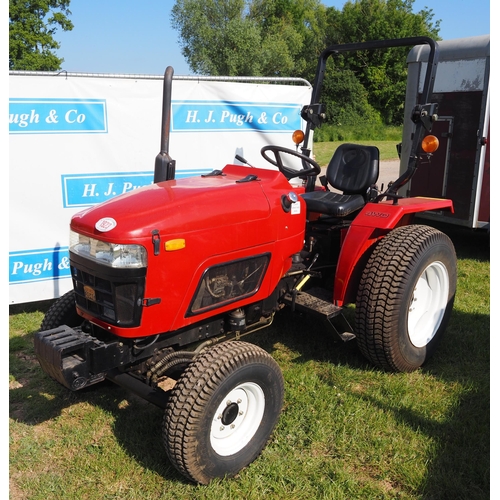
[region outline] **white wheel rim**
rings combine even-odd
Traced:
[[[211,446],[216,453],[222,456],[230,456],[240,451],[250,442],[260,425],[264,414],[265,404],[265,398],[264,393],[260,386],[254,383],[248,382],[239,385],[226,395],[217,409],[212,421],[210,436]]]
[[[436,261],[429,265],[420,276],[414,289],[408,313],[408,333],[410,340],[415,347],[420,348],[426,346],[432,339],[435,335],[440,325],[444,315],[447,304],[449,291],[449,276],[446,268],[443,263]]]

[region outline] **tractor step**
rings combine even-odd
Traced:
[[[331,292],[321,288],[314,288],[304,292],[299,291],[295,293],[286,294],[283,301],[297,311],[309,313],[324,319],[329,319],[342,313],[342,307],[335,306],[332,302]]]
[[[299,291],[295,293],[286,294],[283,299],[285,304],[289,305],[292,309],[301,312],[312,315],[322,320],[331,327],[342,341],[346,342],[355,338],[355,335],[350,331],[340,332],[332,323],[331,319],[339,316],[344,320],[345,326],[352,330],[349,324],[343,314],[343,308],[332,304],[332,292],[321,288],[313,288],[305,292]]]

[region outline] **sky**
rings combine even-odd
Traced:
[[[174,0],[83,0],[71,0],[70,9],[72,13],[70,17],[75,27],[69,32],[57,31],[54,37],[62,46],[56,52],[58,57],[65,58],[61,68],[69,72],[163,75],[166,66],[173,66],[175,75],[189,75],[193,74],[181,53],[177,32],[171,26],[170,15]],[[432,9],[434,16],[433,21],[441,20],[440,35],[443,40],[490,34],[490,0],[415,0],[413,7],[414,13],[426,8]],[[346,0],[323,0],[323,4],[341,10]]]

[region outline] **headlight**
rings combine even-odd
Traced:
[[[142,245],[127,245],[104,242],[75,232],[70,229],[70,251],[83,257],[91,259],[99,263],[115,268],[138,268],[147,267],[147,251]]]

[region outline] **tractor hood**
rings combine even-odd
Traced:
[[[237,303],[242,304],[265,299],[290,267],[293,255],[303,248],[306,211],[303,197],[289,196],[293,188],[283,174],[276,170],[251,168],[244,166],[227,165],[222,172],[212,175],[162,181],[117,197],[76,214],[71,220],[71,229],[77,233],[101,241],[119,245],[137,245],[146,249],[147,275],[145,266],[127,269],[110,267],[69,250],[76,281],[81,278],[82,287],[94,282],[92,276],[98,276],[101,283],[120,283],[114,289],[110,284],[106,289],[120,290],[121,283],[138,282],[137,289],[144,286],[143,303],[156,306],[143,308],[140,328],[113,324],[111,332],[127,337],[143,337],[159,331],[173,331],[212,315],[211,307],[192,302],[204,289],[200,283],[207,270],[214,269],[216,282],[220,273],[244,262],[244,266],[257,263],[261,273],[258,284],[251,294],[242,296]],[[87,318],[105,328],[110,326],[105,316],[98,318],[86,308],[94,307],[93,289],[88,291],[90,306],[84,304],[81,311]],[[236,301],[218,304],[218,312],[235,308]],[[295,199],[292,207],[286,200]],[[129,303],[138,304],[136,297]]]
[[[231,238],[240,248],[262,244],[275,239],[277,228],[273,228],[271,223],[273,207],[281,211],[280,196],[289,192],[290,184],[280,172],[274,170],[260,169],[231,165],[227,165],[221,175],[187,178],[166,181],[140,188],[78,213],[72,218],[71,227],[74,231],[105,241],[117,243],[134,243],[143,244],[146,240],[150,241],[152,232],[158,232],[161,238],[183,237],[194,232],[207,232],[215,237],[219,237],[223,228],[225,234],[231,232]]]

